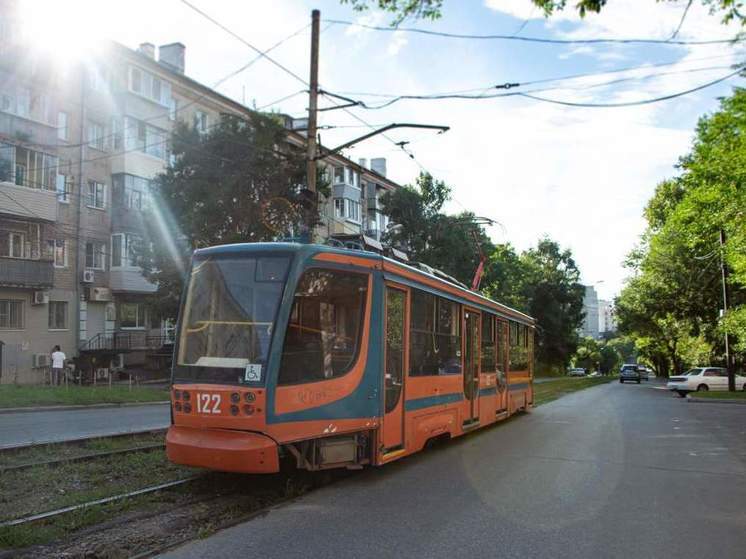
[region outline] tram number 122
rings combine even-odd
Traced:
[[[217,394],[213,394],[197,393],[197,409],[198,413],[215,414],[219,414],[220,410],[219,408],[221,400],[221,395]]]

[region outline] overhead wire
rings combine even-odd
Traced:
[[[599,38],[577,39],[558,39],[499,34],[474,34],[443,32],[425,29],[399,26],[395,27],[388,27],[336,19],[325,19],[325,21],[339,25],[343,25],[384,32],[404,32],[457,39],[488,40],[506,40],[550,44],[657,44],[680,45],[709,45],[742,42],[745,38],[738,36],[728,39],[698,40],[677,40],[673,38],[663,39],[639,38]]]
[[[636,106],[645,105],[665,101],[690,94],[710,87],[725,81],[740,74],[743,70],[739,69],[719,78],[692,88],[686,90],[671,94],[653,98],[635,101],[611,103],[596,103],[574,102],[548,98],[528,93],[524,93],[518,92],[516,95],[537,101],[573,107],[590,108],[612,108]]]
[[[668,41],[671,41],[675,39],[678,35],[682,27],[694,0],[689,0],[684,10],[681,18],[677,27],[674,31]]]

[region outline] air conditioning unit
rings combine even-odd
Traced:
[[[83,271],[83,275],[82,282],[85,283],[93,283],[95,278],[95,275],[93,270],[85,270]]]
[[[32,305],[43,305],[49,303],[49,294],[44,291],[34,291],[33,294]]]
[[[50,356],[46,354],[33,354],[33,368],[42,368],[50,366]]]

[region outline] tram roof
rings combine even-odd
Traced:
[[[391,268],[395,272],[397,268],[402,268],[406,271],[431,280],[436,280],[466,297],[477,297],[483,304],[496,305],[498,309],[530,323],[535,324],[534,318],[522,312],[490,299],[479,293],[466,288],[411,265],[371,251],[349,249],[334,247],[326,245],[285,242],[258,242],[256,243],[239,243],[214,246],[195,250],[195,256],[205,256],[221,254],[232,254],[249,252],[254,253],[304,253],[309,255],[313,254],[324,253],[358,257],[382,262],[382,267]]]

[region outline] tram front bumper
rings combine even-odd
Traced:
[[[178,464],[228,472],[249,473],[275,473],[279,471],[279,456],[277,443],[269,437],[256,433],[216,429],[200,429],[172,425],[168,431],[166,439],[166,449],[169,460]]]

